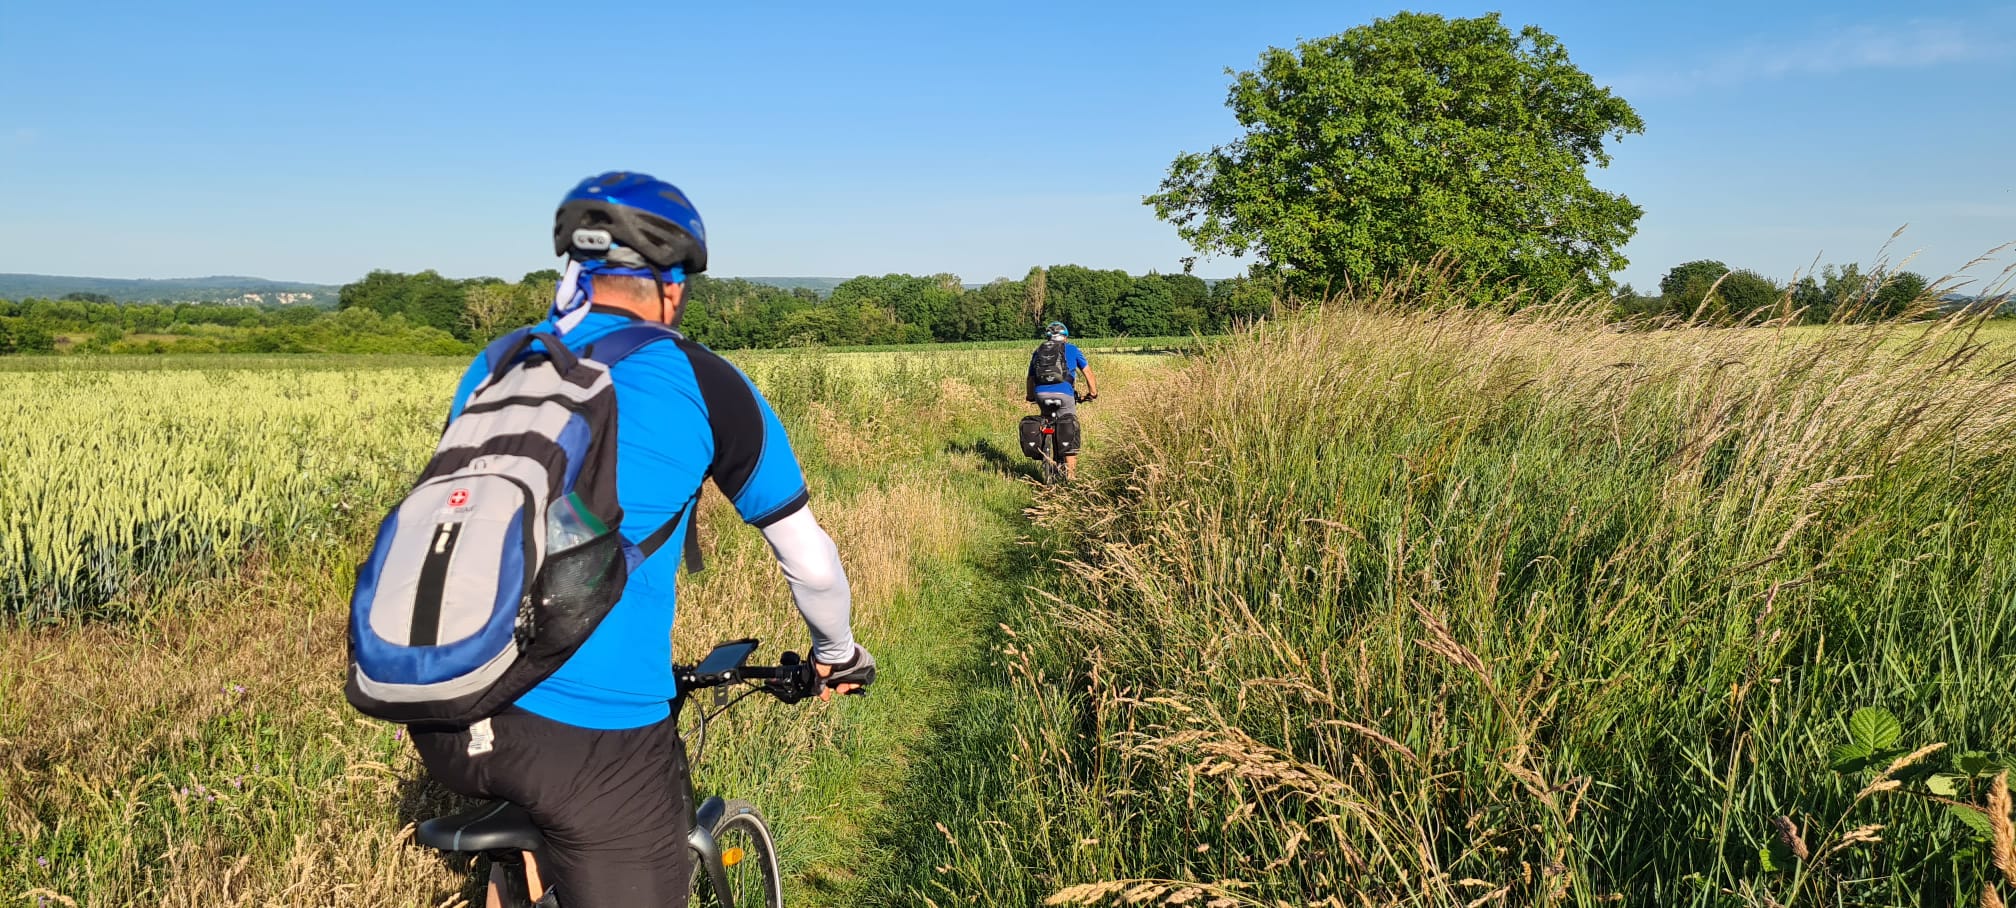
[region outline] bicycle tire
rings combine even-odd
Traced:
[[[731,853],[740,855],[728,869],[731,891],[728,898],[718,898],[712,893],[705,869],[695,866],[690,905],[696,908],[719,906],[726,908],[783,908],[782,879],[775,844],[766,820],[753,804],[739,799],[727,801],[722,817],[712,831],[726,863]]]
[[[530,887],[524,863],[518,861],[500,862],[487,855],[477,865],[485,868],[483,890],[487,895],[493,892],[502,908],[536,908],[537,904],[530,897]]]

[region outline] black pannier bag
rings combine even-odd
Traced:
[[[1022,452],[1031,459],[1042,459],[1045,439],[1043,432],[1043,417],[1039,415],[1029,415],[1022,418],[1019,427],[1019,436]]]
[[[1076,416],[1071,414],[1064,414],[1055,417],[1055,456],[1060,457],[1076,454],[1079,449],[1081,439],[1079,422]]]

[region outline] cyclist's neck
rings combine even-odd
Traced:
[[[624,293],[606,292],[601,285],[597,285],[597,294],[593,301],[597,308],[617,311],[648,322],[655,322],[676,327],[685,307],[687,289],[684,284],[670,284],[664,286],[664,298],[658,298],[655,294],[639,295]]]

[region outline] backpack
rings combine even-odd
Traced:
[[[1037,385],[1050,385],[1071,382],[1071,371],[1067,364],[1067,351],[1066,342],[1060,339],[1053,339],[1045,342],[1036,349],[1032,356],[1030,371]]]
[[[616,498],[616,396],[609,368],[644,345],[679,335],[665,326],[646,324],[618,329],[576,355],[553,335],[524,329],[499,339],[483,353],[491,370],[445,429],[438,448],[410,492],[382,521],[369,558],[358,570],[349,623],[350,665],[345,696],[366,715],[397,722],[465,725],[497,713],[561,667],[620,599],[629,574],[666,541],[695,504],[690,504],[640,544],[620,533],[623,512]]]

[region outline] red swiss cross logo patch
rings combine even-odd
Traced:
[[[468,490],[464,488],[457,488],[452,491],[448,498],[448,504],[452,507],[461,507],[467,504],[470,498],[470,494]]]

